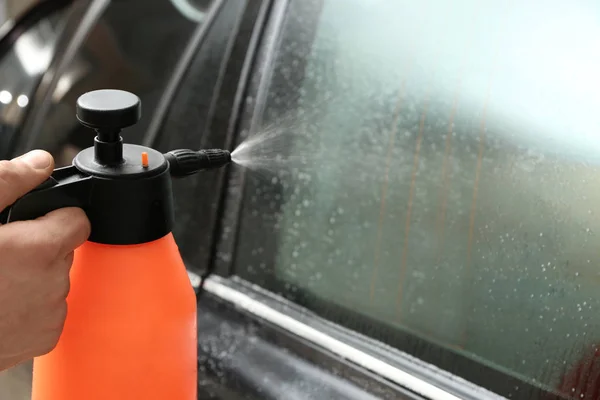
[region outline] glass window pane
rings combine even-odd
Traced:
[[[236,273],[347,324],[349,317],[331,315],[329,305],[338,305],[377,320],[399,332],[407,332],[551,390],[561,390],[569,397],[591,396],[587,383],[600,384],[597,365],[582,372],[581,365],[594,356],[600,336],[599,253],[599,194],[594,187],[600,176],[600,24],[600,2],[531,1],[527,2],[471,1],[326,0],[321,1],[292,1],[277,54],[261,129],[234,155],[249,168],[236,259]]]

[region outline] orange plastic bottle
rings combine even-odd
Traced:
[[[172,177],[183,177],[202,170],[224,166],[232,160],[229,152],[222,150],[174,150],[164,154],[147,147],[123,143],[120,133],[121,129],[136,123],[141,115],[140,99],[131,93],[115,90],[99,90],[84,94],[77,100],[77,117],[81,123],[97,131],[93,147],[82,150],[75,158],[72,166],[55,170],[50,179],[0,213],[0,223],[37,218],[54,209],[69,206],[81,207],[87,214],[92,228],[89,240],[76,250],[67,302],[67,315],[64,329],[57,345],[51,352],[34,360],[32,400],[195,400],[197,396],[197,360],[196,297],[171,231],[173,223]]]
[[[56,348],[48,354],[34,360],[33,389],[32,400],[127,400],[131,399],[162,400],[195,400],[197,384],[196,298],[172,235],[145,244],[118,246],[87,242],[77,250],[71,273],[71,289],[68,299],[68,314],[62,335]]]

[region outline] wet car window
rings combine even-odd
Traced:
[[[596,355],[600,336],[599,209],[599,192],[594,188],[600,176],[600,105],[598,72],[600,65],[600,5],[596,2],[547,2],[347,0],[292,1],[275,58],[261,125],[233,155],[248,168],[235,266],[235,273],[302,304],[321,315],[373,335],[373,327],[336,310],[349,310],[388,327],[384,340],[392,342],[396,331],[413,335],[548,390],[562,392],[568,398],[592,398],[600,385]],[[316,30],[306,22],[317,19]]]
[[[68,11],[66,8],[54,12],[44,19],[39,21],[30,28],[19,35],[11,49],[0,59],[0,158],[4,158],[10,142],[18,127],[22,122],[39,79],[50,63],[62,23]]]
[[[127,129],[127,143],[141,143],[150,122],[154,110],[176,65],[196,27],[203,22],[203,16],[212,1],[165,0],[136,0],[111,2],[88,34],[81,47],[63,75],[59,79],[52,95],[52,104],[44,120],[43,128],[36,138],[34,147],[46,149],[55,155],[58,165],[68,165],[78,151],[92,144],[94,133],[90,130],[82,127],[74,116],[74,104],[79,96],[88,91],[107,88],[126,90],[134,93],[140,97],[142,102],[142,118],[137,124]]]

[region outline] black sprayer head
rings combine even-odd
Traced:
[[[98,90],[81,95],[76,104],[76,116],[84,126],[94,129],[97,134],[94,140],[94,146],[83,150],[75,157],[72,166],[56,169],[50,178],[40,186],[19,199],[11,206],[0,212],[0,223],[38,218],[53,210],[64,207],[80,207],[86,212],[92,227],[90,241],[106,244],[138,244],[156,240],[171,232],[173,223],[173,206],[171,178],[190,175],[200,171],[222,167],[232,162],[229,151],[216,149],[202,150],[174,150],[164,154],[148,147],[124,143],[120,134],[122,129],[134,124],[141,118],[141,100],[133,94],[119,90]]]
[[[231,156],[228,150],[212,149],[195,151],[191,150],[180,149],[167,152],[165,156],[170,165],[171,176],[178,177],[190,175],[203,170],[217,168],[227,165],[231,162]]]

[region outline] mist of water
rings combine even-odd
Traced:
[[[241,143],[231,154],[232,161],[239,165],[252,170],[268,173],[274,173],[281,169],[286,169],[292,166],[306,166],[309,158],[305,155],[293,154],[286,154],[290,149],[292,139],[296,131],[294,126],[287,126],[268,129],[264,129]]]
[[[274,176],[282,175],[291,172],[309,172],[319,170],[343,168],[344,163],[341,159],[353,159],[354,166],[365,168],[381,164],[380,155],[374,154],[363,148],[359,158],[356,153],[358,145],[338,142],[334,144],[324,138],[331,132],[321,132],[322,127],[331,125],[322,123],[328,111],[340,106],[341,98],[336,99],[331,96],[327,96],[318,101],[311,99],[309,107],[301,106],[279,115],[270,122],[257,129],[237,146],[231,155],[233,163],[250,170],[256,175],[269,180]],[[352,129],[355,127],[343,127],[338,124],[338,129]]]
[[[311,146],[300,145],[311,139],[308,130],[308,125],[315,116],[318,109],[314,104],[309,113],[302,109],[295,109],[280,115],[273,121],[258,129],[251,135],[240,143],[231,155],[233,162],[241,166],[251,170],[261,175],[269,175],[276,174],[281,171],[297,168],[304,168],[316,162],[316,154],[307,149]]]

